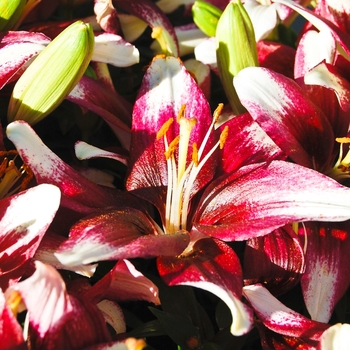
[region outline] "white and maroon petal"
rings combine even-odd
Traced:
[[[7,136],[15,145],[22,159],[33,171],[38,183],[50,183],[59,187],[62,193],[62,205],[77,211],[85,213],[91,212],[94,208],[105,207],[117,204],[120,193],[118,191],[109,189],[108,191],[90,181],[76,171],[65,163],[45,145],[28,124],[22,121],[17,121],[8,125],[7,130]]]
[[[319,340],[324,330],[326,330],[329,326],[329,325],[311,320],[292,310],[284,305],[277,299],[266,289],[260,284],[255,285],[245,286],[243,289],[243,294],[250,304],[259,318],[266,327],[275,332],[282,335],[292,336],[298,338],[302,338],[306,336],[308,340]]]
[[[179,127],[176,119],[182,105],[186,105],[185,118],[196,118],[197,122],[190,135],[189,150],[195,141],[199,148],[212,120],[210,107],[203,93],[191,75],[180,61],[173,57],[157,56],[146,72],[133,110],[133,117],[130,166],[130,173],[127,180],[127,189],[153,203],[159,209],[160,213],[164,213],[165,194],[164,187],[168,182],[167,163],[166,165],[164,138],[156,139],[156,135],[170,118],[174,118],[174,122],[170,127],[166,135],[170,143],[179,133]],[[193,194],[212,178],[216,161],[214,157],[210,157],[205,166],[206,171],[199,172],[193,187]],[[204,155],[213,145],[213,137],[211,134],[205,148]],[[187,166],[192,159],[190,151],[187,159]]]
[[[105,320],[115,331],[117,334],[126,332],[126,325],[124,317],[122,310],[118,304],[117,303],[110,300],[101,300],[97,305],[97,306],[102,313]]]
[[[269,291],[275,295],[280,295],[285,293],[297,284],[305,270],[305,260],[302,246],[299,238],[293,230],[291,226],[286,226],[262,237],[253,238],[247,241],[244,254],[244,276],[245,284],[251,284],[262,283]]]
[[[322,63],[316,67],[306,74],[304,80],[305,84],[322,86],[331,90],[333,90],[337,97],[342,110],[348,112],[350,109],[350,85],[349,81],[339,74],[334,66],[324,63]]]
[[[96,306],[83,300],[79,300],[72,296],[68,295],[64,282],[59,273],[52,267],[36,261],[36,270],[34,274],[25,280],[7,289],[5,295],[8,299],[15,293],[19,293],[28,311],[29,323],[29,332],[30,346],[34,348],[55,349],[74,349],[81,348],[101,342],[111,340],[102,315]],[[83,331],[84,337],[79,336]]]
[[[83,76],[82,78],[70,93],[66,99],[87,109],[101,116],[111,128],[118,137],[123,146],[128,150],[130,146],[130,129],[132,108],[129,102],[116,92],[107,87],[102,83],[86,76]]]
[[[118,34],[120,31],[120,25],[118,17],[118,14],[111,1],[107,2],[103,0],[96,0],[94,3],[94,12],[96,16],[96,21],[105,32],[109,33]]]
[[[210,99],[211,89],[211,77],[210,68],[206,65],[199,61],[194,59],[189,59],[184,62],[185,67],[188,71],[195,76],[197,82],[199,86],[208,100]]]
[[[350,285],[350,258],[349,254],[350,244],[350,223],[349,221],[342,223],[306,223],[307,242],[306,259],[306,270],[301,280],[301,283],[305,304],[312,319],[321,322],[329,322],[335,307]]]
[[[265,132],[252,118],[248,113],[243,114],[238,116],[234,116],[231,109],[227,110],[224,109],[220,117],[219,123],[221,119],[229,121],[223,123],[220,129],[220,133],[226,125],[228,128],[228,136],[221,152],[221,154],[218,173],[230,173],[235,171],[245,165],[257,163],[259,162],[285,158],[285,155],[282,151]]]
[[[317,2],[315,10],[316,13],[323,17],[328,19],[343,31],[349,34],[350,32],[350,22],[349,24],[350,6],[348,0],[321,0]]]
[[[149,216],[138,210],[131,208],[126,208],[122,209],[110,209],[83,219],[71,228],[69,239],[63,244],[55,254],[59,261],[64,265],[73,266],[105,260],[112,260],[141,257],[148,258],[160,255],[178,255],[185,249],[189,242],[188,234],[180,233],[170,235],[166,235],[160,234],[160,230]]]
[[[21,31],[13,31],[2,34],[0,37],[0,89],[18,74],[25,70],[27,64],[29,64],[31,59],[35,58],[51,41],[51,39],[40,33],[33,33]]]
[[[93,302],[97,302],[103,298],[105,299],[118,301],[139,300],[145,300],[154,303],[156,306],[160,304],[158,293],[158,287],[135,268],[130,261],[121,259],[118,262],[112,270],[90,288],[84,295],[84,297]]]
[[[350,36],[349,36],[328,19],[320,16],[307,8],[302,7],[302,6],[295,2],[290,0],[276,0],[273,2],[282,4],[287,6],[294,10],[301,15],[315,27],[320,31],[330,31],[337,40],[344,50],[349,57],[350,54]]]
[[[76,155],[79,160],[83,160],[95,158],[110,158],[118,161],[125,165],[127,165],[127,157],[124,155],[120,155],[113,152],[107,151],[101,149],[86,143],[87,142],[79,141],[75,143],[75,151]]]
[[[231,333],[237,336],[242,335],[248,332],[252,325],[252,310],[241,301],[242,287],[242,273],[239,260],[234,251],[224,243],[218,240],[204,238],[195,242],[190,253],[176,257],[159,257],[157,261],[158,270],[163,280],[169,285],[188,285],[208,291],[214,294],[225,302],[231,311],[232,316]]]
[[[296,79],[302,78],[313,68],[319,64],[324,61],[327,63],[333,64],[335,59],[336,53],[336,43],[335,39],[332,34],[328,31],[323,31],[319,32],[310,30],[304,34],[299,43],[297,48],[295,60],[294,75]]]
[[[334,180],[317,172],[298,165],[283,161],[273,161],[268,164],[256,164],[243,167],[236,172],[228,176],[219,178],[212,182],[206,189],[201,198],[194,222],[194,226],[204,234],[225,240],[242,240],[265,235],[286,224],[298,221],[344,221],[350,219],[350,189],[341,185]]]
[[[21,327],[9,306],[6,301],[5,297],[1,289],[0,292],[0,330],[1,346],[4,349],[22,349],[20,346],[25,344],[22,328]],[[25,345],[22,350],[26,349]]]
[[[279,147],[297,163],[312,168],[322,169],[322,167],[328,160],[329,156],[332,151],[334,139],[332,128],[326,117],[319,108],[308,99],[302,89],[292,80],[284,76],[266,68],[254,67],[250,67],[240,71],[234,78],[234,85],[241,102],[251,115]]]
[[[0,275],[12,272],[33,257],[48,227],[51,223],[55,215],[60,203],[60,190],[55,186],[47,184],[42,184],[0,201]]]
[[[175,31],[170,21],[166,15],[152,2],[148,0],[131,0],[127,1],[121,0],[117,0],[112,3],[118,8],[130,14],[134,15],[138,17],[147,23],[152,29],[157,28],[161,28],[161,35],[166,44],[166,48],[173,56],[177,57],[179,52],[177,40],[176,36]]]
[[[15,292],[21,293],[20,294],[26,307],[30,314],[30,322],[37,332],[39,337],[44,337],[51,327],[54,327],[65,314],[71,312],[73,308],[66,291],[65,285],[60,275],[54,268],[37,261],[35,264],[36,266],[36,271],[32,276],[21,282],[20,282],[6,290],[5,295],[7,299]]]
[[[117,67],[127,67],[135,64],[139,62],[139,52],[137,48],[133,45],[124,40],[121,36],[115,34],[107,33],[103,33],[95,36],[95,43],[93,55],[92,60],[99,62],[107,63],[113,65]]]
[[[76,266],[72,268],[61,264],[54,254],[58,248],[66,239],[65,237],[54,233],[48,230],[42,240],[33,258],[34,260],[38,260],[44,263],[52,266],[60,270],[64,269],[69,270],[86,277],[92,277],[96,270],[97,264],[85,265]]]

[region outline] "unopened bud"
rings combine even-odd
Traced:
[[[222,12],[219,8],[204,1],[196,0],[192,7],[192,14],[194,22],[201,31],[205,34],[210,37],[214,37],[216,33],[216,30],[219,19],[222,14]]]
[[[81,78],[86,70],[92,57],[94,46],[94,34],[91,26],[81,21],[77,21],[68,27],[49,44],[38,56],[22,75],[15,85],[10,101],[8,111],[8,121],[11,122],[15,120],[24,120],[32,125],[38,122],[50,113],[62,102],[75,86]]]
[[[252,23],[242,3],[239,1],[229,3],[221,16],[216,30],[217,46],[217,62],[220,76],[227,96],[232,109],[235,114],[239,114],[246,111],[240,102],[233,86],[233,77],[241,70],[247,67],[254,66],[258,66],[258,57],[254,31]]]
[[[0,0],[0,31],[6,31],[10,30],[17,21],[19,18],[23,10],[26,3],[26,0]]]

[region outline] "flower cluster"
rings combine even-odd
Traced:
[[[311,350],[346,349],[350,340],[348,299],[350,283],[350,134],[350,32],[348,24],[350,1],[229,0],[104,0],[67,2],[63,1],[2,0],[0,8],[0,94],[5,112],[1,117],[0,164],[0,331],[3,349],[225,349],[306,349]]]

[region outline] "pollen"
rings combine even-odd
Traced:
[[[193,143],[192,146],[192,160],[194,164],[195,167],[196,165],[196,168],[199,164],[198,157],[198,150],[197,143]]]
[[[215,123],[219,120],[218,119],[220,116],[224,107],[224,104],[220,103],[216,109],[215,110],[213,114],[214,123]]]
[[[220,143],[219,148],[222,149],[223,149],[224,146],[227,140],[228,136],[228,126],[224,126],[226,127],[224,129],[220,135],[220,141],[219,141]]]
[[[180,136],[177,136],[169,145],[167,150],[164,152],[166,159],[166,160],[170,159],[171,155],[172,157],[174,153],[175,152],[180,141]]]
[[[165,122],[162,126],[160,130],[157,132],[156,139],[158,140],[166,135],[167,132],[174,121],[174,120],[175,119],[171,118]]]

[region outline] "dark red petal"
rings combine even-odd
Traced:
[[[219,297],[227,304],[231,311],[233,319],[231,327],[231,333],[235,335],[241,335],[249,331],[252,321],[252,317],[251,310],[244,305],[240,300],[242,291],[242,273],[239,260],[234,251],[226,244],[218,240],[204,238],[195,242],[190,253],[176,257],[159,257],[157,261],[158,270],[163,280],[169,285],[187,285],[192,286],[209,291]]]
[[[253,238],[247,241],[244,256],[244,274],[245,284],[251,284],[262,283],[272,294],[277,295],[283,294],[289,290],[297,284],[305,270],[305,262],[303,250],[300,239],[292,229],[290,225],[285,227],[278,229],[267,235],[262,237]]]

